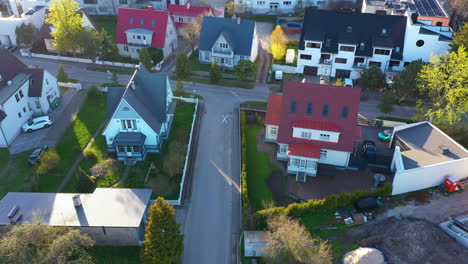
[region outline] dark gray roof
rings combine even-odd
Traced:
[[[5,119],[7,115],[5,114],[6,113],[1,110],[0,111],[0,122]]]
[[[436,164],[468,157],[468,151],[444,133],[437,128],[433,126],[428,122],[422,122],[418,125],[400,130],[395,132],[395,143],[400,147],[404,168],[409,169]],[[448,148],[449,152],[443,153],[439,146],[444,146]]]
[[[140,132],[119,132],[116,136],[113,142],[114,145],[126,145],[124,146],[131,145],[135,145],[139,146],[143,144],[145,142],[146,136]]]
[[[348,13],[324,10],[311,10],[307,9],[304,18],[303,28],[300,39],[300,49],[304,49],[304,40],[315,41],[325,43],[322,46],[322,52],[338,53],[338,43],[354,45],[358,45],[365,42],[365,47],[360,51],[358,56],[372,56],[372,46],[391,48],[400,47],[400,53],[403,52],[406,22],[406,17],[402,16],[385,16],[372,14],[358,13]],[[382,35],[383,28],[387,33]],[[330,45],[326,46],[327,39]]]
[[[144,67],[136,70],[125,90],[120,98],[125,100],[140,116],[155,132],[159,132],[162,123],[166,122],[167,84],[167,74],[149,73]],[[109,112],[113,114],[120,100],[116,101],[120,93],[111,88],[112,91],[108,99]]]
[[[120,88],[108,88],[107,98],[108,118],[109,119],[111,118],[116,108],[120,102],[123,94],[124,94],[125,90],[126,89]]]
[[[28,67],[27,66],[6,49],[0,46],[0,77],[1,75],[0,84],[0,89],[3,89],[6,85],[7,87],[7,82],[11,80],[18,74],[24,71],[24,69]]]
[[[41,97],[42,93],[43,84],[44,70],[43,68],[29,68],[24,70],[24,72],[29,73],[31,74],[33,82],[29,88],[28,96],[31,97]]]
[[[222,34],[236,55],[241,55],[250,56],[252,48],[252,42],[254,37],[255,27],[255,21],[249,20],[241,20],[239,25],[236,19],[222,18],[205,16],[203,19],[202,27],[200,35],[199,50],[211,50],[214,44],[221,34]]]

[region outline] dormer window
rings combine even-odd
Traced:
[[[321,44],[319,43],[317,43],[307,42],[306,45],[307,48],[321,48]]]
[[[221,43],[219,44],[220,48],[228,48],[228,44],[226,43]]]
[[[361,42],[359,46],[359,47],[362,51],[365,47],[365,43],[363,42]]]
[[[144,25],[144,20],[143,17],[140,21],[140,25]]]
[[[156,21],[153,19],[151,22],[151,26],[155,26],[156,25]]]
[[[381,35],[387,35],[388,32],[386,28],[382,28],[381,33]]]
[[[398,45],[395,49],[395,52],[400,52],[400,47]]]
[[[130,22],[129,22],[132,26],[134,23],[134,18],[130,18]]]
[[[290,107],[291,113],[296,113],[297,107],[297,103],[296,101],[292,101],[291,104],[291,109]]]
[[[327,47],[330,47],[331,45],[331,39],[327,39],[325,43],[326,48]]]

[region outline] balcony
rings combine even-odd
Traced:
[[[233,56],[233,52],[230,50],[224,50],[216,49],[212,49],[213,56],[214,55],[216,55],[222,57],[232,58]]]
[[[129,46],[140,47],[150,47],[150,44],[139,43],[133,42],[129,42],[128,44]]]
[[[396,66],[389,66],[385,71],[385,72],[394,73],[398,73],[402,71],[402,69],[400,67]]]
[[[320,59],[319,62],[319,64],[324,65],[331,65],[331,60],[329,59]]]
[[[352,65],[353,68],[364,69],[367,67],[365,63],[363,62],[359,62],[357,63],[353,63],[353,67]]]

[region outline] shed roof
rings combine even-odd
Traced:
[[[252,257],[265,256],[265,253],[264,248],[267,244],[268,231],[244,231],[244,248],[245,256],[248,257]]]

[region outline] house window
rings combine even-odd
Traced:
[[[327,155],[327,150],[323,150],[323,148],[320,152],[320,159],[326,159]]]
[[[106,7],[101,7],[103,6],[99,7],[99,11],[102,12],[107,12],[108,10],[108,8]]]
[[[140,25],[144,25],[144,20],[143,17],[140,21]]]
[[[19,90],[20,99],[21,98],[25,97],[24,96],[24,95],[22,91],[23,90]]]
[[[320,134],[320,140],[325,141],[330,141],[330,135],[328,134]]]
[[[300,159],[300,163],[299,167],[301,168],[305,168],[306,164],[306,160]]]
[[[391,60],[389,64],[389,67],[399,67],[400,63],[400,61]]]
[[[349,108],[346,106],[345,105],[342,109],[342,111],[341,115],[343,119],[347,119],[349,114]]]
[[[141,37],[140,35],[139,35],[137,35],[137,39],[139,39],[140,41]]]
[[[309,60],[311,60],[312,56],[311,55],[301,54],[300,57],[300,59]]]
[[[122,126],[123,129],[126,130],[136,130],[137,128],[136,124],[136,120],[121,120]]]
[[[220,48],[228,48],[228,44],[226,43],[221,43],[219,44]]]
[[[130,22],[128,22],[132,25],[134,23],[134,19],[132,18],[130,18]]]
[[[291,159],[290,165],[293,166],[297,167],[299,164],[299,159],[295,158],[291,158],[290,161]]]
[[[118,146],[117,149],[117,151],[122,153],[125,152],[125,147],[123,146]]]
[[[183,17],[179,17],[178,20],[179,22],[183,22]]]
[[[290,108],[291,112],[292,113],[296,113],[297,103],[296,101],[292,101],[291,104]]]
[[[124,5],[128,4],[128,0],[119,0],[119,4],[123,4]]]
[[[275,135],[277,134],[277,128],[275,127],[271,127],[270,130],[270,134]]]
[[[317,5],[320,6],[326,5],[325,4],[325,2],[327,1],[317,1]]]
[[[18,94],[15,94],[16,101],[19,102],[21,98],[20,98]]]
[[[146,41],[146,37],[144,36],[142,36],[144,41],[145,39]]]
[[[416,42],[416,46],[418,47],[422,47],[424,44],[424,40],[419,40]]]
[[[19,119],[20,118],[22,117],[21,112],[18,112]]]
[[[35,101],[36,108],[39,109],[41,108],[40,102],[39,101]]]
[[[84,0],[84,4],[97,4],[97,0]]]
[[[49,85],[48,79],[46,79],[46,84]]]
[[[279,152],[282,153],[286,153],[287,149],[288,148],[284,145],[281,145],[280,148]]]
[[[312,135],[312,134],[313,133],[304,131],[302,132],[301,133],[301,138],[310,139]]]
[[[312,160],[308,160],[307,163],[306,168],[313,169],[317,168],[316,167],[316,162]]]
[[[126,45],[124,45],[123,48],[124,51],[128,52],[128,46]]]
[[[307,103],[306,112],[307,115],[312,115],[313,105],[312,103]]]
[[[381,67],[381,62],[369,61],[369,67],[373,66],[377,67]]]
[[[321,48],[321,43],[317,43],[307,42],[306,45],[307,48],[319,48],[317,49]]]
[[[291,5],[292,1],[285,1],[284,0],[283,5]]]
[[[26,109],[27,108],[23,107],[23,112],[26,113]]]
[[[387,57],[390,53],[390,50],[384,49],[375,49],[374,52],[374,54],[379,55],[387,55]]]
[[[346,64],[347,63],[347,59],[343,58],[335,58],[335,63]]]
[[[340,51],[350,52],[354,52],[355,51],[355,47],[353,46],[347,46],[341,45],[340,47]]]
[[[327,117],[329,112],[329,106],[328,104],[324,104],[323,107],[322,111],[322,115],[323,117]]]
[[[257,1],[257,5],[265,5],[265,1]]]
[[[209,52],[205,52],[205,61],[209,61],[210,59],[210,53]]]
[[[141,152],[141,150],[140,146],[133,146],[133,152],[137,153]]]
[[[151,22],[151,26],[155,26],[156,25],[156,21],[153,19]]]

